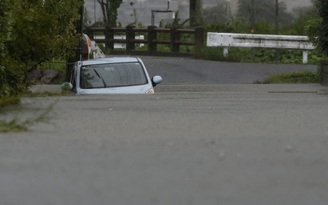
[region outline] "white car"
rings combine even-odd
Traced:
[[[71,79],[69,83],[64,83],[62,87],[67,86],[79,95],[88,94],[154,94],[154,88],[157,84],[161,83],[162,79],[160,76],[155,76],[151,79],[149,76],[145,66],[141,59],[137,57],[112,57],[108,58],[101,58],[76,62],[72,71]]]

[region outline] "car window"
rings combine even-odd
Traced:
[[[82,66],[81,70],[81,74],[80,83],[81,88],[98,88],[113,87],[124,86],[141,85],[147,83],[147,79],[144,70],[142,66],[139,62],[132,62],[128,63],[117,63]]]

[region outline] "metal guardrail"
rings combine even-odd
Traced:
[[[224,49],[223,53],[226,58],[228,55],[228,48],[231,47],[257,48],[263,48],[286,49],[295,49],[303,51],[303,63],[307,63],[308,59],[308,51],[314,49],[314,47],[307,36],[302,36],[280,35],[274,35],[252,34],[248,34],[226,33],[219,33],[207,32],[207,47],[223,47]]]

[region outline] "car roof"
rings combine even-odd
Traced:
[[[105,58],[91,59],[82,61],[80,62],[84,65],[93,65],[98,64],[113,63],[130,62],[136,62],[140,61],[140,59],[136,57],[107,57]]]

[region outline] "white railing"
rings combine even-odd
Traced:
[[[224,49],[223,53],[226,58],[228,55],[228,48],[231,47],[257,48],[261,48],[284,49],[295,49],[303,51],[303,63],[308,63],[308,51],[314,49],[314,46],[310,42],[307,36],[269,35],[257,34],[248,34],[226,33],[219,33],[207,32],[207,47],[223,47]]]

